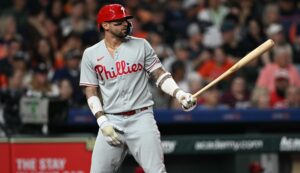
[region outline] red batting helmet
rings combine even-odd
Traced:
[[[104,6],[99,10],[97,18],[97,22],[99,25],[103,22],[116,20],[124,18],[130,19],[128,18],[133,18],[133,16],[129,15],[126,14],[125,9],[122,5],[118,4],[109,4]]]

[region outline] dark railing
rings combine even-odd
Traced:
[[[196,123],[229,123],[240,122],[244,123],[257,122],[300,122],[300,109],[271,109],[267,110],[253,109],[245,109],[237,110],[239,109],[217,110],[195,110],[191,112],[186,112],[179,110],[159,109],[154,111],[155,118],[159,124],[170,124],[185,123],[189,124]],[[95,119],[89,110],[90,109],[70,109],[67,120],[68,124],[87,124],[95,124]]]

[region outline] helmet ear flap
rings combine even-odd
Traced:
[[[128,25],[126,34],[129,35],[133,34],[132,33],[132,23],[131,22],[127,20],[127,23]]]
[[[98,30],[100,33],[105,31],[104,30],[102,26],[100,25],[102,24],[98,24]]]

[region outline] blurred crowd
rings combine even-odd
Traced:
[[[194,93],[213,80],[232,66],[237,61],[269,38],[273,39],[276,45],[272,50],[266,53],[260,58],[250,63],[203,94],[198,100],[198,109],[261,108],[259,109],[276,108],[298,108],[300,104],[300,3],[295,0],[136,0],[120,1],[76,0],[13,0],[0,2],[0,109],[11,114],[17,113],[19,109],[19,100],[23,97],[44,97],[67,101],[70,107],[79,107],[86,106],[86,100],[84,94],[79,86],[79,77],[81,56],[84,49],[98,42],[102,36],[97,29],[96,18],[99,9],[105,2],[115,2],[124,4],[128,12],[134,16],[132,20],[133,28],[133,36],[144,38],[148,40],[155,50],[166,69],[171,72],[175,80],[181,88],[188,92]],[[155,102],[155,108],[181,108],[177,102],[162,92],[152,82],[148,85],[152,91]]]

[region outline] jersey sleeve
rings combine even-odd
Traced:
[[[162,65],[157,55],[152,47],[149,42],[145,40],[144,44],[145,50],[145,67],[144,67],[147,72],[150,73],[156,69],[160,67],[162,67]]]
[[[96,73],[92,65],[91,61],[87,55],[87,53],[88,52],[84,51],[81,63],[80,76],[80,86],[98,86],[98,81]]]

